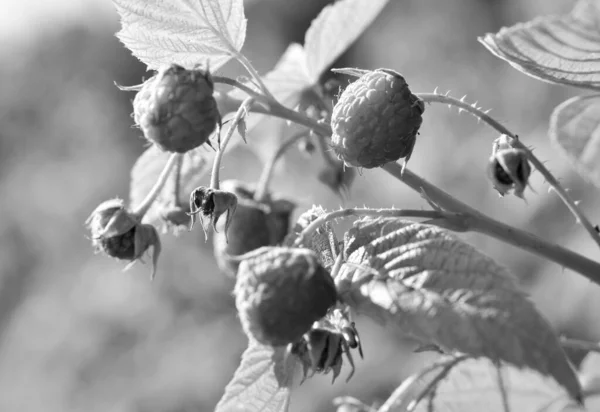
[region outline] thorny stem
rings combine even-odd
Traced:
[[[296,247],[303,244],[309,236],[325,223],[344,217],[356,216],[399,217],[410,217],[436,219],[454,218],[456,215],[446,212],[440,211],[400,209],[381,209],[359,208],[347,208],[325,214],[312,221],[298,236],[295,242]]]
[[[144,199],[132,212],[133,216],[140,221],[150,208],[164,186],[169,176],[172,169],[176,164],[182,155],[178,153],[173,153],[169,158],[156,182],[150,191]]]
[[[402,166],[397,163],[389,163],[381,167],[386,171],[405,183],[417,192],[425,192],[426,196],[436,202],[439,206],[452,212],[468,215],[462,220],[467,230],[474,231],[488,235],[509,244],[546,258],[581,274],[596,284],[600,285],[600,263],[555,244],[546,241],[530,233],[499,222],[477,211],[453,197],[406,169],[402,172]]]
[[[225,137],[221,143],[214,160],[211,178],[210,187],[215,190],[219,190],[219,175],[220,167],[223,155],[232,136],[238,124],[245,115],[255,99],[254,97],[249,97],[244,100],[238,109],[235,116],[231,121],[230,126]]]
[[[470,224],[478,226],[468,229],[480,232],[517,247],[526,249],[530,252],[548,259],[581,274],[600,286],[600,264],[584,256],[539,238],[529,233],[494,220],[455,198],[406,168],[402,174],[402,168],[399,164],[392,162],[381,167],[386,171],[409,186],[414,190],[430,199],[442,208],[452,212],[468,215]],[[331,135],[331,129],[329,125],[319,123],[298,112],[287,108],[280,104],[271,102],[270,104],[252,106],[253,111],[285,119],[310,128],[316,133],[326,137]],[[482,120],[491,119],[490,125],[505,134],[510,132],[482,112]],[[452,100],[466,106],[471,106],[459,100]],[[448,98],[444,96],[446,104]]]
[[[571,197],[558,181],[539,159],[535,156],[529,148],[519,140],[518,136],[511,132],[497,121],[491,117],[484,111],[462,100],[456,99],[449,96],[435,93],[422,93],[416,95],[425,102],[430,103],[436,102],[455,106],[469,113],[482,120],[499,132],[512,138],[512,144],[517,148],[526,152],[530,161],[533,165],[541,174],[567,207],[596,243],[600,247],[600,235]]]
[[[257,187],[254,196],[254,200],[260,203],[264,200],[268,192],[268,188],[274,168],[277,162],[289,148],[301,138],[306,136],[306,131],[304,130],[294,135],[281,144],[263,168],[261,175],[258,181]]]

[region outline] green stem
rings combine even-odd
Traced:
[[[213,83],[217,83],[226,84],[239,89],[244,92],[248,94],[248,95],[257,99],[264,98],[264,96],[245,85],[237,80],[222,76],[212,76]]]
[[[179,197],[181,186],[181,172],[183,164],[183,156],[179,156],[176,161],[175,168],[173,175],[174,180],[173,183],[173,190],[172,194],[173,198],[173,205],[176,207],[182,206],[180,204]]]
[[[583,350],[591,352],[600,353],[600,343],[596,342],[592,342],[575,339],[565,337],[561,335],[560,339],[561,345],[565,348],[567,348],[579,350]]]
[[[144,199],[132,212],[133,216],[140,221],[150,208],[164,186],[173,167],[177,164],[178,160],[182,155],[178,153],[172,153],[168,159],[164,167],[155,184]]]
[[[436,219],[445,219],[460,218],[460,216],[446,212],[441,211],[421,210],[399,209],[381,209],[359,208],[348,208],[328,213],[319,217],[310,223],[298,236],[295,242],[295,246],[300,246],[307,240],[309,236],[321,227],[325,223],[341,218],[353,216],[357,217],[361,216],[380,217],[410,217]]]
[[[215,190],[219,190],[219,175],[220,167],[223,155],[232,136],[238,124],[245,115],[255,99],[254,97],[249,97],[242,102],[242,103],[239,107],[233,119],[232,119],[226,135],[221,143],[214,160],[211,178],[210,187]]]
[[[452,105],[471,114],[480,119],[502,134],[504,134],[512,138],[513,146],[526,152],[530,161],[533,165],[542,175],[548,183],[556,192],[560,198],[574,216],[600,248],[600,235],[575,202],[554,176],[532,152],[529,148],[520,141],[518,137],[497,121],[475,106],[468,103],[462,100],[456,99],[446,95],[442,95],[434,93],[421,93],[416,95],[425,102],[430,103],[439,103]]]
[[[274,102],[277,101],[266,86],[263,81],[261,77],[251,63],[244,54],[238,52],[234,55],[240,63],[245,67],[248,72],[257,83],[260,87],[265,96],[270,100]]]
[[[258,181],[254,196],[254,200],[259,203],[265,200],[268,193],[268,189],[274,168],[277,162],[289,148],[301,138],[306,136],[306,131],[301,131],[289,138],[283,144],[282,143],[263,168],[261,175]]]

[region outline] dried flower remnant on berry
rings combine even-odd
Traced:
[[[238,202],[235,194],[230,192],[210,188],[201,186],[195,189],[190,195],[189,205],[190,211],[188,214],[191,217],[190,230],[192,230],[196,216],[199,216],[206,239],[208,239],[208,230],[209,226],[204,224],[203,218],[208,218],[212,225],[213,230],[217,232],[216,225],[222,215],[227,212],[224,232],[227,233],[237,207]]]
[[[331,142],[332,149],[348,166],[361,167],[369,169],[382,166],[387,163],[404,158],[405,166],[412,154],[425,107],[423,102],[411,92],[404,78],[397,72],[387,69],[378,69],[364,74],[343,91],[333,110],[331,125],[333,132]]]
[[[288,350],[298,358],[303,368],[303,380],[307,379],[310,370],[312,376],[316,373],[327,374],[333,372],[333,383],[341,371],[345,354],[352,370],[346,380],[350,380],[355,371],[355,365],[350,349],[358,349],[359,355],[363,357],[362,345],[354,322],[350,321],[348,308],[342,309],[335,307],[324,318],[314,323],[311,329],[299,340],[289,345]]]
[[[488,163],[488,175],[494,187],[498,192],[502,196],[511,191],[519,198],[524,198],[523,193],[527,186],[531,171],[527,153],[523,150],[519,149],[500,149],[491,156]]]
[[[126,209],[122,199],[111,199],[100,204],[92,213],[86,221],[91,233],[93,245],[99,250],[114,258],[130,261],[126,269],[142,257],[145,252],[152,246],[153,250],[152,263],[152,279],[155,275],[157,262],[161,251],[161,245],[158,233],[152,225],[142,223]]]
[[[283,346],[299,341],[305,333],[309,331],[314,322],[322,318],[337,301],[337,292],[332,278],[327,270],[321,266],[316,254],[309,249],[280,247],[265,247],[250,253],[249,257],[241,261],[234,290],[236,305],[243,328],[247,335],[264,344],[274,346]]]
[[[221,189],[234,193],[237,197],[238,201],[237,209],[231,221],[228,231],[229,237],[222,230],[213,236],[213,251],[218,265],[222,272],[231,277],[235,277],[239,266],[239,260],[233,258],[264,246],[274,246],[280,244],[289,231],[291,215],[296,206],[293,202],[283,198],[276,198],[268,192],[262,201],[258,202],[254,199],[255,189],[246,183],[235,180],[228,180],[221,183]]]
[[[209,137],[216,130],[218,135],[221,125],[221,117],[213,93],[214,86],[210,73],[206,70],[197,69],[189,70],[176,64],[172,64],[144,83],[141,90],[136,94],[133,104],[135,122],[141,129],[146,139],[155,144],[163,150],[171,152],[184,153],[206,143],[210,146]]]

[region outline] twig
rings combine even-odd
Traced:
[[[527,153],[528,158],[533,165],[542,175],[548,183],[556,192],[563,202],[596,243],[600,248],[600,235],[582,211],[558,181],[539,159],[535,156],[529,148],[520,141],[518,137],[497,121],[491,117],[484,111],[473,105],[461,100],[445,95],[434,93],[421,93],[416,95],[425,102],[430,103],[434,102],[456,106],[461,110],[468,112],[486,123],[499,132],[512,138],[512,143],[514,147],[522,150]]]
[[[141,203],[132,211],[132,215],[140,221],[146,213],[150,208],[164,186],[169,176],[172,169],[176,164],[181,156],[181,154],[177,153],[173,153],[169,158],[166,163],[155,184],[147,195]]]

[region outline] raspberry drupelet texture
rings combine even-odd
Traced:
[[[209,137],[216,129],[220,129],[221,119],[213,93],[213,83],[209,72],[200,69],[188,70],[178,65],[173,64],[144,83],[143,87],[137,94],[133,102],[135,122],[141,129],[146,139],[155,144],[163,150],[171,152],[184,153],[206,143],[210,144]]]
[[[349,166],[371,169],[404,158],[406,164],[413,151],[418,131],[422,123],[422,115],[424,111],[424,102],[412,94],[405,80],[400,74],[388,69],[378,69],[363,75],[344,90],[334,108],[331,123],[333,133],[331,142],[333,151]]]
[[[264,247],[240,263],[235,289],[236,304],[242,325],[247,335],[264,344],[274,346],[282,346],[299,341],[305,333],[310,330],[314,322],[325,316],[330,308],[337,303],[337,294],[334,282],[329,273],[319,262],[317,255],[310,249],[278,247]]]

